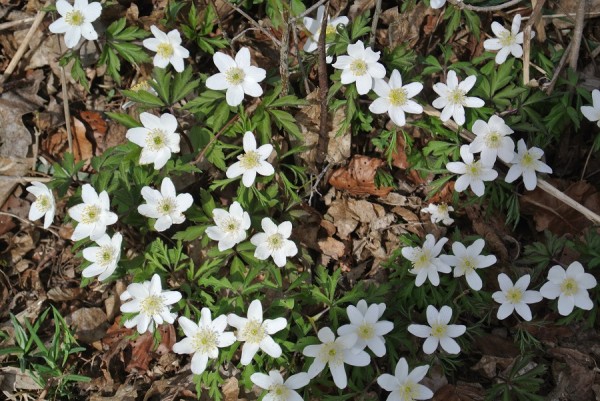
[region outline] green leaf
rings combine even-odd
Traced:
[[[136,91],[130,90],[122,90],[123,95],[132,100],[139,103],[152,107],[161,107],[165,106],[164,101],[155,95],[147,91],[143,90]]]
[[[298,139],[302,138],[301,132],[299,128],[296,124],[296,122],[292,115],[284,111],[280,110],[267,110],[273,117],[277,126],[284,129]]]
[[[124,113],[109,112],[105,112],[109,117],[127,128],[133,128],[142,126],[142,124],[129,115]]]
[[[184,231],[180,231],[176,233],[172,238],[176,240],[188,241],[192,241],[196,239],[201,237],[204,233],[207,227],[204,226],[189,226]]]

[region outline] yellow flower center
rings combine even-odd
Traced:
[[[246,342],[250,343],[254,343],[258,344],[267,336],[266,332],[262,325],[262,323],[256,320],[252,319],[247,322],[242,331],[241,337],[245,339]]]
[[[164,305],[162,297],[158,295],[149,296],[140,302],[140,312],[146,315],[151,316],[158,314],[164,307]]]
[[[221,225],[223,226],[222,230],[228,233],[232,233],[238,231],[238,230],[240,226],[240,222],[236,219],[232,217],[230,217]]]
[[[526,152],[523,156],[521,162],[522,167],[531,168],[534,166],[535,162],[535,160],[529,152]]]
[[[500,44],[504,47],[507,47],[512,45],[516,43],[516,36],[512,35],[513,34],[509,31],[503,31],[499,37]]]
[[[331,365],[339,365],[343,364],[343,351],[339,349],[339,346],[334,342],[323,344],[319,356],[322,361]]]
[[[523,295],[523,291],[518,288],[512,287],[514,288],[509,289],[506,294],[506,297],[509,302],[513,304],[517,304],[521,302]]]
[[[435,323],[430,327],[432,328],[431,335],[434,337],[441,338],[446,336],[447,329],[447,325],[444,325]]]
[[[276,401],[284,401],[288,400],[290,390],[283,384],[275,384],[268,388],[270,394],[274,397],[270,398]]]
[[[114,252],[112,246],[104,246],[102,247],[101,247],[97,254],[97,263],[103,266],[109,265],[113,260],[114,258],[113,254]]]
[[[374,334],[374,329],[372,325],[368,324],[362,324],[358,329],[358,336],[362,339],[367,340],[373,337],[375,333]]]
[[[575,294],[579,292],[579,288],[578,284],[575,279],[571,278],[567,278],[561,283],[560,288],[562,293],[568,296],[576,295]]]
[[[65,17],[65,22],[70,25],[73,26],[80,26],[84,23],[85,19],[85,18],[82,12],[78,10],[73,10],[69,12],[68,11]]]
[[[410,381],[406,381],[403,385],[400,386],[399,391],[403,398],[401,396],[401,399],[408,400],[414,400],[419,394],[418,390],[414,382]]]
[[[245,73],[243,69],[236,67],[231,67],[233,68],[228,69],[225,75],[227,82],[231,85],[238,85],[242,84],[245,78]]]
[[[391,89],[389,93],[389,100],[392,106],[401,106],[406,104],[408,100],[408,98],[406,90],[402,88],[397,88],[395,89]]]
[[[462,266],[463,268],[466,272],[471,271],[475,269],[475,263],[472,257],[464,257],[462,261]]]
[[[464,105],[466,97],[465,96],[465,92],[458,88],[451,90],[449,94],[448,95],[448,99],[449,103],[457,105]]]
[[[361,76],[366,74],[367,72],[367,65],[365,61],[361,59],[354,59],[350,64],[350,69],[352,73],[356,76]]]
[[[159,129],[152,129],[148,134],[146,138],[146,145],[151,151],[156,151],[164,147],[166,142],[166,134],[163,130]]]
[[[326,36],[332,35],[337,33],[336,27],[335,27],[332,25],[327,25],[326,30]]]
[[[448,205],[446,203],[442,203],[438,205],[438,211],[440,214],[444,214],[448,212]]]
[[[46,212],[47,211],[51,208],[51,204],[50,199],[47,195],[41,194],[43,195],[38,196],[35,202],[34,203],[36,208],[42,212]]]
[[[240,161],[240,163],[241,167],[247,170],[253,169],[259,167],[260,165],[260,155],[258,152],[254,151],[249,151],[243,155],[237,156]]]
[[[479,161],[471,164],[467,166],[466,174],[472,178],[478,178],[481,174],[481,166]]]
[[[209,328],[203,328],[198,331],[192,339],[192,347],[194,350],[203,354],[207,354],[213,349],[217,347],[218,337],[217,333],[213,330]]]
[[[168,59],[169,58],[173,55],[174,51],[173,47],[170,43],[166,42],[161,42],[157,47],[157,53],[159,57]]]
[[[271,250],[276,250],[280,249],[283,245],[284,241],[284,239],[282,235],[278,233],[276,233],[271,235],[267,238],[267,242],[268,246]]]
[[[96,205],[87,205],[84,209],[82,214],[82,218],[81,222],[85,224],[90,224],[95,223],[99,220],[101,212],[100,206]]]
[[[429,251],[427,250],[422,250],[417,258],[412,264],[414,268],[414,269],[419,270],[425,267],[430,264],[431,255]]]
[[[500,147],[501,145],[501,137],[502,137],[499,133],[494,131],[485,136],[485,144],[490,148],[496,149]]]
[[[167,215],[171,214],[172,212],[176,210],[176,200],[173,198],[167,197],[159,201],[157,205],[157,209],[160,214]]]

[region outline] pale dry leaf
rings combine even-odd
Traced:
[[[322,252],[326,255],[336,260],[338,260],[345,255],[345,246],[342,242],[335,239],[329,236],[327,239],[319,241],[318,244]]]
[[[77,339],[84,343],[90,344],[103,338],[104,337],[109,326],[105,312],[101,309],[97,307],[93,307],[89,308],[81,308],[74,311],[70,316],[70,322],[75,331],[75,335]]]

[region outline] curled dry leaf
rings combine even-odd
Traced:
[[[392,191],[393,187],[383,187],[377,188],[374,181],[377,169],[385,164],[384,160],[361,155],[355,155],[350,162],[347,167],[343,167],[335,171],[329,179],[329,183],[337,189],[344,190],[353,195],[373,195],[382,197],[387,195]]]

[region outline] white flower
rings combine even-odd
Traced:
[[[429,368],[429,365],[419,366],[409,372],[409,367],[405,358],[401,358],[398,362],[395,369],[394,376],[386,373],[378,377],[377,382],[384,390],[392,392],[388,396],[387,401],[402,401],[425,400],[429,399],[433,397],[433,392],[424,385],[418,384],[425,376]]]
[[[446,0],[430,0],[430,5],[432,9],[438,9],[444,6],[446,2]]]
[[[501,64],[505,62],[509,54],[510,54],[519,59],[523,54],[522,43],[523,45],[523,32],[519,32],[521,23],[521,14],[515,14],[510,31],[506,29],[498,22],[494,21],[491,26],[492,30],[497,38],[487,39],[484,43],[484,49],[494,51],[499,50],[495,58],[496,64]],[[533,31],[531,36],[533,39],[534,33]]]
[[[457,192],[461,192],[470,187],[477,196],[482,196],[485,191],[484,181],[493,181],[499,174],[489,165],[484,164],[481,160],[474,161],[474,156],[469,149],[469,145],[461,145],[460,154],[463,162],[450,162],[445,166],[449,171],[461,175],[456,181],[455,185],[455,189]]]
[[[211,226],[206,229],[206,233],[210,239],[218,241],[218,248],[220,252],[232,248],[246,238],[246,230],[250,229],[251,223],[250,218],[248,213],[244,211],[239,203],[236,201],[230,205],[229,212],[223,209],[213,209],[212,213],[216,226]]]
[[[181,293],[176,291],[163,291],[160,278],[157,274],[154,274],[150,281],[146,281],[142,283],[130,283],[126,290],[121,296],[121,300],[131,299],[120,307],[121,312],[126,313],[138,313],[136,316],[124,322],[124,327],[131,328],[137,325],[137,330],[141,335],[148,330],[152,333],[157,325],[161,325],[164,321],[172,325],[177,315],[170,312],[170,306],[178,302],[182,297]]]
[[[154,66],[161,68],[166,68],[169,63],[174,67],[175,71],[179,72],[183,72],[184,68],[184,63],[183,59],[189,57],[189,51],[180,45],[182,42],[180,34],[176,29],[171,31],[166,34],[159,29],[153,24],[150,29],[154,37],[143,40],[143,46],[151,51],[156,52],[153,61]]]
[[[276,370],[271,370],[268,375],[261,373],[254,373],[250,376],[250,380],[256,385],[268,391],[268,393],[263,397],[263,401],[301,401],[304,399],[295,390],[305,386],[309,383],[310,379],[307,373],[303,372],[291,376],[284,382],[282,375]]]
[[[215,90],[227,90],[226,95],[227,104],[231,106],[236,106],[242,103],[245,93],[252,97],[260,97],[264,92],[258,83],[264,80],[266,76],[266,70],[251,65],[250,53],[248,48],[242,48],[235,57],[235,60],[230,56],[220,52],[216,52],[212,59],[220,72],[207,79],[206,84],[207,88]]]
[[[76,46],[82,36],[88,40],[98,40],[98,35],[91,23],[100,17],[103,8],[99,2],[93,2],[88,4],[88,0],[75,0],[73,7],[66,0],[58,0],[56,3],[56,8],[61,17],[55,21],[49,26],[49,30],[53,33],[61,34],[65,34],[64,40],[67,48],[72,48]]]
[[[318,47],[318,43],[320,35],[321,26],[324,14],[325,8],[324,6],[320,6],[317,10],[317,16],[316,20],[309,17],[304,17],[303,21],[305,28],[309,31],[309,35],[303,49],[306,52],[313,53]],[[340,16],[333,19],[328,18],[326,30],[326,42],[331,37],[337,34],[337,28],[339,24],[348,25],[349,19],[344,16]],[[326,56],[326,63],[331,63],[333,59],[331,56]]]
[[[257,148],[256,140],[252,132],[249,131],[244,134],[243,143],[244,154],[237,156],[238,161],[233,164],[227,169],[226,174],[227,178],[234,178],[242,175],[242,182],[246,187],[250,187],[254,182],[257,174],[264,176],[269,176],[275,173],[272,165],[266,160],[273,150],[272,144],[265,144]]]
[[[358,94],[361,95],[367,94],[373,86],[373,79],[381,79],[385,77],[386,71],[384,66],[377,62],[380,57],[380,52],[374,52],[370,47],[365,48],[363,42],[359,40],[354,44],[347,45],[347,56],[339,56],[336,61],[332,66],[337,69],[343,70],[341,74],[341,83],[345,85],[355,82]]]
[[[449,239],[442,237],[437,243],[433,234],[427,234],[426,239],[422,247],[404,247],[401,251],[402,255],[407,259],[412,262],[413,269],[409,270],[410,273],[416,275],[415,285],[419,287],[428,279],[434,286],[438,286],[440,281],[438,272],[447,273],[451,272],[451,268],[441,260],[438,256],[442,250],[443,246]]]
[[[88,278],[97,276],[100,281],[104,280],[110,276],[115,270],[120,259],[121,251],[122,235],[119,233],[115,233],[111,239],[108,234],[104,234],[100,239],[96,240],[98,246],[85,248],[83,251],[83,258],[92,263],[90,266],[86,267],[82,272],[82,276]]]
[[[594,89],[592,92],[592,98],[593,106],[581,106],[581,112],[586,118],[592,122],[596,122],[600,128],[600,90]]]
[[[269,319],[263,320],[263,313],[262,306],[259,300],[254,300],[249,305],[246,319],[232,313],[227,316],[228,324],[236,328],[236,337],[238,341],[243,342],[241,361],[242,365],[249,365],[257,351],[260,349],[267,353],[270,357],[276,358],[280,357],[282,353],[281,347],[273,340],[272,335],[284,329],[287,324],[286,319],[282,317],[273,320]]]
[[[201,316],[198,324],[183,316],[178,319],[179,324],[182,328],[186,337],[173,345],[173,352],[180,354],[193,354],[191,365],[192,372],[197,375],[202,374],[205,370],[209,359],[216,359],[220,348],[229,346],[235,342],[235,335],[231,332],[224,332],[227,325],[227,317],[223,314],[212,320],[210,310],[204,306],[201,311]]]
[[[597,282],[594,276],[585,272],[583,267],[580,262],[575,261],[569,265],[566,270],[558,265],[553,266],[548,273],[548,282],[543,285],[540,290],[541,295],[548,299],[554,299],[558,297],[558,310],[561,315],[566,316],[572,312],[575,306],[585,310],[591,310],[594,304],[589,295],[587,290],[595,287]]]
[[[438,109],[443,109],[439,118],[444,122],[448,121],[452,117],[459,126],[465,124],[465,112],[464,107],[478,108],[483,107],[485,103],[482,99],[475,97],[469,97],[465,95],[472,89],[476,82],[476,75],[469,76],[459,84],[456,73],[451,69],[447,75],[447,83],[436,83],[433,87],[434,90],[440,97],[433,101],[433,106]]]
[[[69,216],[79,223],[73,233],[71,239],[77,241],[89,236],[92,241],[98,240],[105,234],[107,226],[117,222],[117,215],[110,211],[110,201],[107,192],[103,191],[98,195],[95,189],[89,184],[84,184],[82,188],[82,197],[83,203],[71,207],[68,211]]]
[[[369,107],[370,111],[376,114],[388,113],[392,121],[398,126],[404,126],[406,122],[405,117],[405,113],[419,114],[423,112],[422,106],[410,99],[422,91],[423,87],[422,83],[416,82],[410,83],[403,86],[401,75],[397,70],[393,70],[388,83],[381,79],[375,80],[374,90],[379,97],[373,101]]]
[[[171,153],[176,153],[180,151],[180,135],[175,132],[177,128],[177,121],[174,116],[168,113],[163,114],[159,117],[153,115],[149,113],[144,112],[140,114],[140,120],[143,126],[129,129],[126,134],[127,139],[143,148],[140,157],[139,163],[143,165],[153,163],[155,169],[159,169],[163,167],[171,157]]]
[[[388,321],[379,321],[386,308],[385,303],[368,305],[366,301],[363,299],[358,302],[356,306],[350,304],[347,308],[347,313],[350,323],[342,326],[338,328],[338,335],[342,336],[350,334],[356,334],[357,340],[353,347],[353,352],[361,351],[367,346],[376,356],[380,357],[386,354],[384,335],[389,333],[393,328],[393,323]]]
[[[482,288],[482,281],[476,270],[488,267],[496,263],[497,259],[494,255],[480,255],[486,242],[481,238],[476,240],[473,244],[468,247],[459,242],[453,242],[452,247],[454,255],[441,255],[440,258],[444,263],[454,267],[454,277],[459,277],[464,275],[470,288],[477,291]]]
[[[162,180],[160,192],[148,186],[142,187],[141,194],[146,202],[138,207],[138,212],[147,217],[157,219],[153,227],[158,231],[164,231],[171,227],[172,224],[182,224],[185,220],[183,213],[193,204],[193,199],[191,195],[187,193],[177,195],[174,185],[169,177],[166,177]]]
[[[344,363],[354,366],[367,366],[370,362],[370,357],[365,351],[353,352],[352,348],[357,339],[356,334],[352,334],[341,336],[336,339],[332,330],[327,327],[319,329],[318,337],[322,344],[306,346],[302,351],[303,355],[315,358],[308,370],[308,374],[311,379],[318,375],[328,365],[332,375],[335,384],[338,388],[343,389],[347,386],[347,378]]]
[[[534,147],[527,149],[525,142],[521,139],[517,144],[518,153],[514,154],[514,157],[511,163],[511,166],[505,178],[506,183],[511,183],[522,175],[524,184],[527,190],[534,190],[537,185],[537,180],[536,171],[551,174],[553,169],[540,160],[544,153],[540,148]]]
[[[508,136],[514,132],[499,116],[492,115],[487,123],[482,120],[476,120],[472,127],[472,132],[477,136],[470,145],[469,150],[473,153],[477,153],[481,152],[481,159],[483,163],[490,166],[494,164],[497,157],[508,164],[513,158],[515,145],[513,140]]]
[[[540,302],[543,296],[537,291],[527,290],[530,282],[530,275],[525,275],[518,279],[514,285],[508,276],[503,273],[499,273],[498,279],[500,290],[493,293],[492,296],[495,301],[501,304],[497,313],[497,317],[500,321],[506,318],[515,310],[525,321],[529,321],[533,318],[528,304]]]
[[[431,354],[441,345],[442,349],[451,354],[458,354],[460,351],[460,346],[453,338],[460,336],[466,332],[466,326],[462,325],[449,325],[452,315],[452,309],[448,306],[442,306],[439,312],[433,305],[429,305],[426,311],[427,319],[429,326],[423,325],[412,324],[408,326],[408,331],[415,336],[426,339],[423,345],[423,351],[427,354]]]
[[[441,222],[446,225],[451,225],[455,220],[449,217],[449,212],[454,210],[453,206],[449,206],[445,203],[441,203],[439,204],[429,204],[426,208],[422,208],[421,212],[431,213],[431,222],[435,224]]]
[[[54,197],[51,190],[44,184],[35,180],[31,186],[27,186],[26,190],[35,196],[36,200],[31,204],[28,219],[34,221],[44,216],[44,228],[47,229],[52,224],[56,209]]]
[[[296,255],[298,251],[296,244],[292,241],[287,239],[291,236],[292,228],[292,224],[288,221],[283,222],[277,226],[270,218],[266,217],[261,220],[261,226],[264,232],[255,234],[251,239],[251,243],[257,247],[254,254],[255,257],[260,260],[265,260],[272,256],[274,263],[279,267],[285,266],[287,257],[292,257]]]

